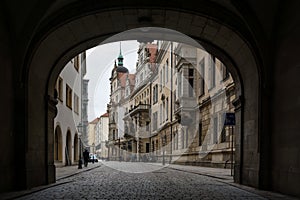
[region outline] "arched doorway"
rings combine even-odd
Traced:
[[[56,78],[67,61],[82,51],[98,44],[110,36],[132,28],[158,26],[175,30],[183,33],[197,40],[212,54],[221,59],[229,69],[236,84],[237,96],[235,103],[237,119],[240,123],[236,127],[236,154],[235,181],[241,183],[258,187],[265,181],[270,181],[267,177],[261,176],[260,171],[268,166],[260,157],[265,153],[259,147],[263,141],[260,133],[263,128],[259,120],[263,118],[262,109],[268,109],[262,106],[262,87],[264,79],[264,73],[260,63],[260,56],[256,48],[254,39],[249,33],[246,26],[238,20],[238,16],[214,12],[203,14],[205,8],[200,6],[197,14],[190,12],[188,7],[186,11],[180,9],[162,6],[158,8],[148,7],[140,13],[133,7],[124,7],[112,10],[106,9],[91,10],[85,17],[73,16],[64,21],[62,17],[60,25],[43,33],[43,38],[36,37],[41,42],[33,44],[34,52],[29,55],[28,68],[28,95],[29,100],[28,111],[33,116],[28,120],[29,128],[28,133],[34,133],[38,130],[50,131],[51,127],[47,130],[44,118],[46,115],[51,123],[53,112],[50,108],[45,110],[42,103],[47,95],[49,107],[53,106],[54,89]],[[142,29],[137,29],[135,33],[123,39],[134,39],[138,36],[154,39],[166,39],[164,34],[160,34]],[[112,18],[107,16],[117,16],[122,20],[118,22],[123,26],[114,26],[115,22]],[[79,28],[85,21],[91,29],[90,31]],[[78,36],[63,42],[58,38],[64,37],[69,38],[74,33]],[[49,149],[46,156],[50,164],[53,149]],[[28,141],[33,151],[38,150],[34,143]],[[52,167],[42,165],[37,167],[47,170]],[[36,74],[39,74],[40,84],[36,84]],[[95,28],[100,24],[108,25],[100,29]],[[33,178],[28,184],[37,184]],[[36,96],[36,92],[45,95]],[[135,20],[126,21],[127,17]],[[171,19],[176,19],[175,26]],[[155,13],[161,13],[158,18]],[[51,50],[52,54],[47,54]],[[190,25],[187,29],[186,24]]]
[[[78,135],[76,132],[74,139],[74,154],[73,152],[74,156],[74,161],[78,161],[79,159],[79,146]]]
[[[65,165],[71,165],[72,163],[72,140],[71,133],[68,129],[66,136],[66,140],[65,153]]]
[[[62,132],[60,126],[57,126],[55,130],[54,147],[54,160],[58,162],[62,162],[62,157],[63,153],[62,148]]]

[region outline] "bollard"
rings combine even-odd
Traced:
[[[78,169],[82,169],[82,163],[83,165],[82,160],[83,159],[79,159],[78,164]]]

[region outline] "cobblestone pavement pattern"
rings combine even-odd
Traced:
[[[210,177],[190,173],[169,168],[165,168],[157,167],[156,170],[154,165],[143,163],[130,163],[108,162],[108,164],[99,167],[58,181],[58,184],[43,190],[18,198],[23,200],[32,199],[37,199],[41,200],[46,199],[117,199],[199,199],[206,200],[213,199],[215,200],[220,199],[224,200],[231,199],[253,199],[257,200],[265,198],[256,194],[243,190]],[[142,168],[151,172],[143,173],[125,173],[127,167],[138,171]],[[123,171],[113,169],[115,168],[122,169]]]

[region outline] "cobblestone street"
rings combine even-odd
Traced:
[[[16,198],[25,200],[30,199],[223,199],[221,200],[230,199],[282,199],[284,196],[275,193],[268,197],[242,189],[226,182],[230,181],[230,177],[220,179],[195,173],[195,167],[186,166],[174,167],[169,166],[164,168],[160,164],[140,163],[110,162],[106,162],[98,164],[92,169],[64,178],[59,179],[56,183],[38,191]]]

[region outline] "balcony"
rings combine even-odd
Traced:
[[[140,119],[141,121],[141,119],[148,120],[150,119],[150,110],[151,106],[148,104],[140,104],[136,106],[134,106],[131,110],[130,108],[129,113],[130,117],[139,117]]]
[[[175,101],[174,113],[175,117],[178,121],[180,123],[185,126],[187,126],[194,122],[195,116],[195,112],[196,112],[194,103],[188,102],[190,103],[185,102],[184,104],[180,104],[179,100]]]

